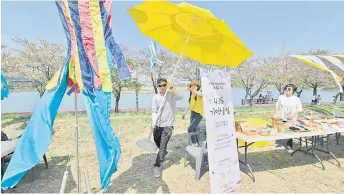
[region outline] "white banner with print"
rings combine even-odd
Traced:
[[[204,110],[204,114],[206,118],[206,124],[207,138],[209,167],[211,190],[212,193],[229,193],[240,187],[241,180],[240,173],[237,147],[235,131],[235,125],[233,111],[233,105],[230,80],[228,72],[208,67],[203,67],[201,70],[201,75]]]

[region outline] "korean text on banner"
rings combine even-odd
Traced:
[[[201,77],[203,92],[203,101],[205,109],[206,124],[209,166],[211,190],[211,193],[230,193],[240,187],[241,180],[235,132],[235,125],[233,111],[233,103],[231,95],[231,86],[229,76],[225,71],[204,67],[206,68],[201,68]]]

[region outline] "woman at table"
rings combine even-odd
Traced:
[[[296,96],[294,96],[294,94],[297,90],[296,86],[292,84],[289,84],[284,87],[284,94],[280,95],[276,104],[276,113],[280,115],[279,116],[283,122],[288,122],[297,121],[297,119],[298,113],[302,111],[302,104],[300,99]],[[292,152],[292,139],[288,139],[287,144],[287,146],[288,152]]]
[[[199,82],[194,80],[189,84],[187,86],[187,90],[191,91],[190,92],[189,103],[189,105],[186,109],[182,117],[184,119],[186,114],[190,108],[191,111],[190,122],[190,124],[188,128],[188,133],[195,133],[197,127],[203,118],[203,96],[201,91],[200,90],[201,87]],[[191,137],[192,145],[195,146],[199,146],[199,143],[197,134],[192,134]]]

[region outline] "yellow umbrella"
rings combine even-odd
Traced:
[[[198,61],[201,63],[215,65],[231,67],[236,67],[253,54],[228,27],[224,21],[216,18],[210,11],[185,3],[176,5],[167,1],[147,1],[127,10],[132,16],[136,22],[141,32],[158,42],[171,51],[181,54],[174,68],[174,72],[169,76],[169,81],[172,81],[183,55]],[[148,138],[140,140],[136,143],[140,148],[153,153],[157,148],[154,143],[150,141],[151,136],[158,118],[161,112],[161,108],[165,102],[167,92],[166,92],[159,109]]]
[[[167,1],[145,1],[143,3],[128,9],[128,11],[134,19],[142,33],[153,39],[171,51],[188,57],[198,61],[203,64],[223,66],[236,68],[245,60],[253,54],[243,43],[230,29],[223,20],[217,18],[208,10],[185,3],[182,3],[177,5]]]

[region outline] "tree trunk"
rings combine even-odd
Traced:
[[[40,98],[44,95],[45,89],[45,85],[41,84],[42,83],[38,83],[36,86],[35,84],[36,88],[36,89],[40,96]]]
[[[281,96],[282,94],[282,90],[281,92],[282,85],[279,83],[275,83],[275,86],[278,91],[280,94]]]
[[[247,100],[248,94],[246,93],[245,95],[244,102],[248,101]]]
[[[200,68],[198,68],[200,67],[196,68],[196,80],[200,82],[201,82],[200,72]]]
[[[317,90],[318,84],[314,84],[312,88],[313,88],[313,96],[316,95],[317,95]]]
[[[40,96],[40,99],[44,94],[44,90],[43,90],[39,88],[37,88],[37,90]]]
[[[300,96],[303,90],[299,90],[301,91],[296,91],[297,97],[301,98],[300,97]]]
[[[116,92],[115,101],[115,113],[119,113],[119,104],[121,92]]]
[[[344,101],[344,93],[340,93],[339,98],[340,96],[340,101]]]
[[[244,105],[248,102],[246,101],[250,101],[248,100],[249,94],[249,89],[245,89],[245,97],[243,101],[242,105]]]
[[[245,102],[246,102],[249,96],[250,90],[251,89],[247,88],[245,90],[245,100],[244,98]]]
[[[344,101],[344,93],[340,93],[340,101]],[[344,90],[344,86],[342,86],[343,91]]]
[[[333,104],[335,105],[337,101],[338,96],[342,96],[342,93],[337,93],[335,97],[334,95]]]
[[[249,106],[252,107],[253,105],[253,100],[250,96],[249,102]]]
[[[136,111],[139,111],[139,91],[137,90],[135,90],[136,96]]]

